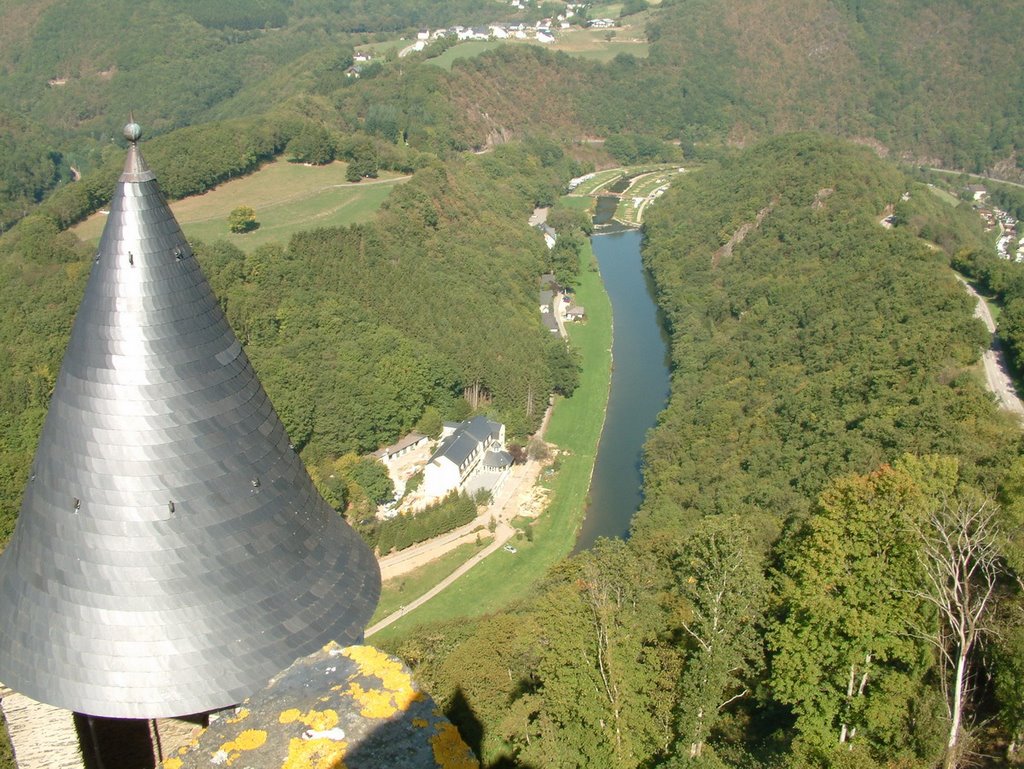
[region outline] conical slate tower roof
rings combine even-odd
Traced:
[[[345,645],[358,639],[379,598],[379,569],[370,550],[317,493],[196,261],[137,146],[139,127],[131,123],[124,132],[132,142],[54,391],[13,537],[0,562],[0,681],[33,699],[89,715],[138,718],[191,714],[233,705],[260,688],[279,670],[332,640]]]

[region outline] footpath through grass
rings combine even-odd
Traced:
[[[410,633],[417,624],[461,617],[472,617],[495,611],[524,594],[555,564],[571,552],[585,510],[587,495],[608,399],[611,370],[612,315],[610,302],[604,289],[589,243],[581,255],[582,269],[576,301],[587,308],[588,320],[583,324],[569,324],[570,338],[581,354],[583,367],[580,384],[571,398],[558,398],[545,437],[548,442],[556,444],[559,452],[554,471],[542,475],[542,483],[551,490],[550,504],[533,526],[532,542],[524,538],[515,540],[516,553],[498,550],[442,592],[406,617],[375,634],[374,644],[398,640]]]
[[[322,227],[346,225],[370,220],[396,184],[407,177],[384,171],[379,179],[365,179],[358,183],[350,183],[345,178],[347,163],[336,162],[323,166],[309,166],[278,160],[247,176],[229,181],[206,193],[172,202],[171,208],[188,239],[206,241],[225,240],[248,252],[269,242],[286,243],[295,232]],[[242,205],[254,208],[260,226],[256,231],[240,235],[229,232],[227,221],[230,211]],[[82,240],[98,243],[107,217],[99,212],[71,230]]]
[[[439,583],[493,540],[493,536],[485,532],[479,536],[479,543],[472,542],[461,545],[437,559],[403,575],[390,579],[383,583],[381,595],[377,608],[368,625],[372,625],[423,595]]]

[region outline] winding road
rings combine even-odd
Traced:
[[[975,317],[982,319],[992,336],[991,346],[983,352],[983,362],[988,389],[995,395],[1001,408],[1013,414],[1020,420],[1024,421],[1024,406],[1015,389],[1010,376],[1000,341],[996,335],[996,325],[985,301],[971,285],[962,277],[957,275],[958,279],[976,300]]]

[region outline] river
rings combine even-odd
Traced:
[[[654,300],[653,284],[640,259],[641,233],[635,229],[595,235],[591,242],[613,310],[613,367],[609,399],[590,488],[586,516],[576,543],[575,552],[587,549],[600,537],[626,537],[632,517],[642,501],[641,484],[642,452],[647,433],[665,406],[669,391],[669,353],[668,338]]]

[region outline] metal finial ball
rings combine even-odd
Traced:
[[[123,128],[123,136],[131,142],[137,142],[140,138],[142,134],[142,130],[139,124],[134,122],[130,122]]]

